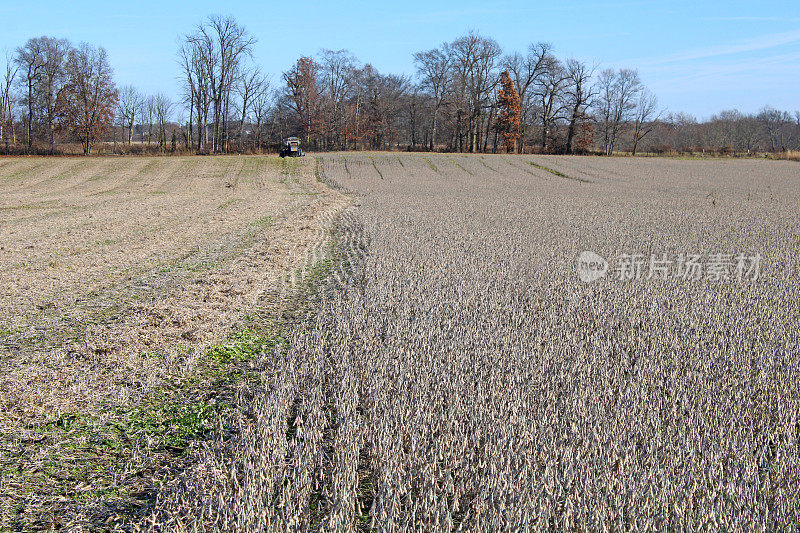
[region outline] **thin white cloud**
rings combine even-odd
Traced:
[[[663,64],[648,66],[645,71],[653,73],[694,73],[692,72],[704,73],[757,70],[763,67],[774,66],[780,66],[785,68],[787,73],[791,72],[788,67],[795,68],[800,67],[800,52],[790,52],[786,53],[771,55],[769,57],[749,58],[731,58],[711,64],[701,63],[686,65]]]
[[[789,53],[757,60],[749,60],[717,65],[697,65],[681,67],[680,73],[667,66],[649,69],[650,78],[655,80],[654,84],[660,90],[690,93],[698,88],[698,84],[707,83],[715,86],[740,87],[744,85],[769,87],[778,84],[790,84],[794,82],[786,77],[800,66],[800,53]]]
[[[784,45],[800,42],[800,30],[788,32],[764,35],[750,39],[733,43],[711,46],[653,59],[640,61],[639,64],[643,66],[651,66],[711,58],[778,47]]]
[[[703,20],[712,21],[723,21],[734,22],[738,21],[747,22],[796,22],[800,21],[800,18],[790,18],[775,16],[732,16],[730,17],[707,17]]]

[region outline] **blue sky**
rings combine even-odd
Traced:
[[[322,48],[349,49],[360,59],[388,72],[413,74],[412,53],[449,41],[471,29],[496,39],[506,51],[525,50],[530,42],[551,41],[559,57],[574,57],[605,67],[637,67],[644,82],[658,95],[661,105],[669,110],[690,112],[702,119],[727,107],[756,112],[764,104],[787,110],[800,109],[800,4],[797,0],[747,1],[623,1],[595,2],[563,0],[559,2],[454,1],[406,0],[395,2],[236,1],[214,2],[204,0],[177,2],[144,0],[119,2],[0,0],[0,53],[11,51],[30,37],[42,35],[57,36],[104,46],[108,51],[120,85],[131,83],[146,91],[177,95],[177,36],[188,32],[209,13],[233,15],[258,38],[254,59],[277,81],[298,56],[314,54]]]

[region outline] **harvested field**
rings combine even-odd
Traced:
[[[77,515],[111,517],[125,507],[142,507],[154,492],[154,471],[181,456],[192,437],[207,432],[224,401],[221,380],[230,378],[229,359],[242,360],[243,346],[256,351],[277,336],[282,309],[307,268],[324,259],[332,222],[349,200],[316,179],[314,160],[282,160],[276,157],[0,158],[0,409],[1,525],[28,530],[69,524]]]
[[[800,522],[800,286],[798,281],[800,169],[794,162],[755,160],[691,161],[664,159],[463,155],[349,154],[323,155],[319,178],[359,195],[358,206],[341,219],[335,279],[319,313],[296,328],[288,344],[261,358],[262,382],[251,386],[251,412],[239,418],[239,437],[204,450],[196,470],[164,490],[150,524],[175,530],[199,520],[216,530],[462,530],[790,530]],[[580,280],[577,259],[586,250],[609,260],[607,275],[588,283]],[[672,261],[662,275],[625,269],[625,256]],[[690,254],[699,254],[702,271],[687,271]]]

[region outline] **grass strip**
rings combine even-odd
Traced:
[[[579,178],[573,177],[565,174],[559,171],[536,163],[528,160],[528,163],[536,168],[550,173],[556,176],[563,178],[577,181],[583,183],[594,183],[590,180]]]

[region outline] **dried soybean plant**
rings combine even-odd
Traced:
[[[324,157],[324,178],[363,195],[359,206],[340,220],[342,257],[330,291],[316,315],[298,326],[285,349],[264,355],[262,386],[248,392],[238,438],[208,449],[196,472],[168,495],[151,521],[155,529],[385,531],[591,529],[651,530],[790,529],[797,526],[800,483],[797,277],[793,273],[800,222],[793,213],[800,191],[787,166],[752,161],[713,166],[704,162],[547,158],[354,155]],[[758,280],[662,278],[619,280],[612,273],[590,284],[578,280],[574,258],[588,248],[609,259],[624,253],[658,254],[759,252],[766,260]],[[702,195],[718,189],[720,201],[711,209]]]

